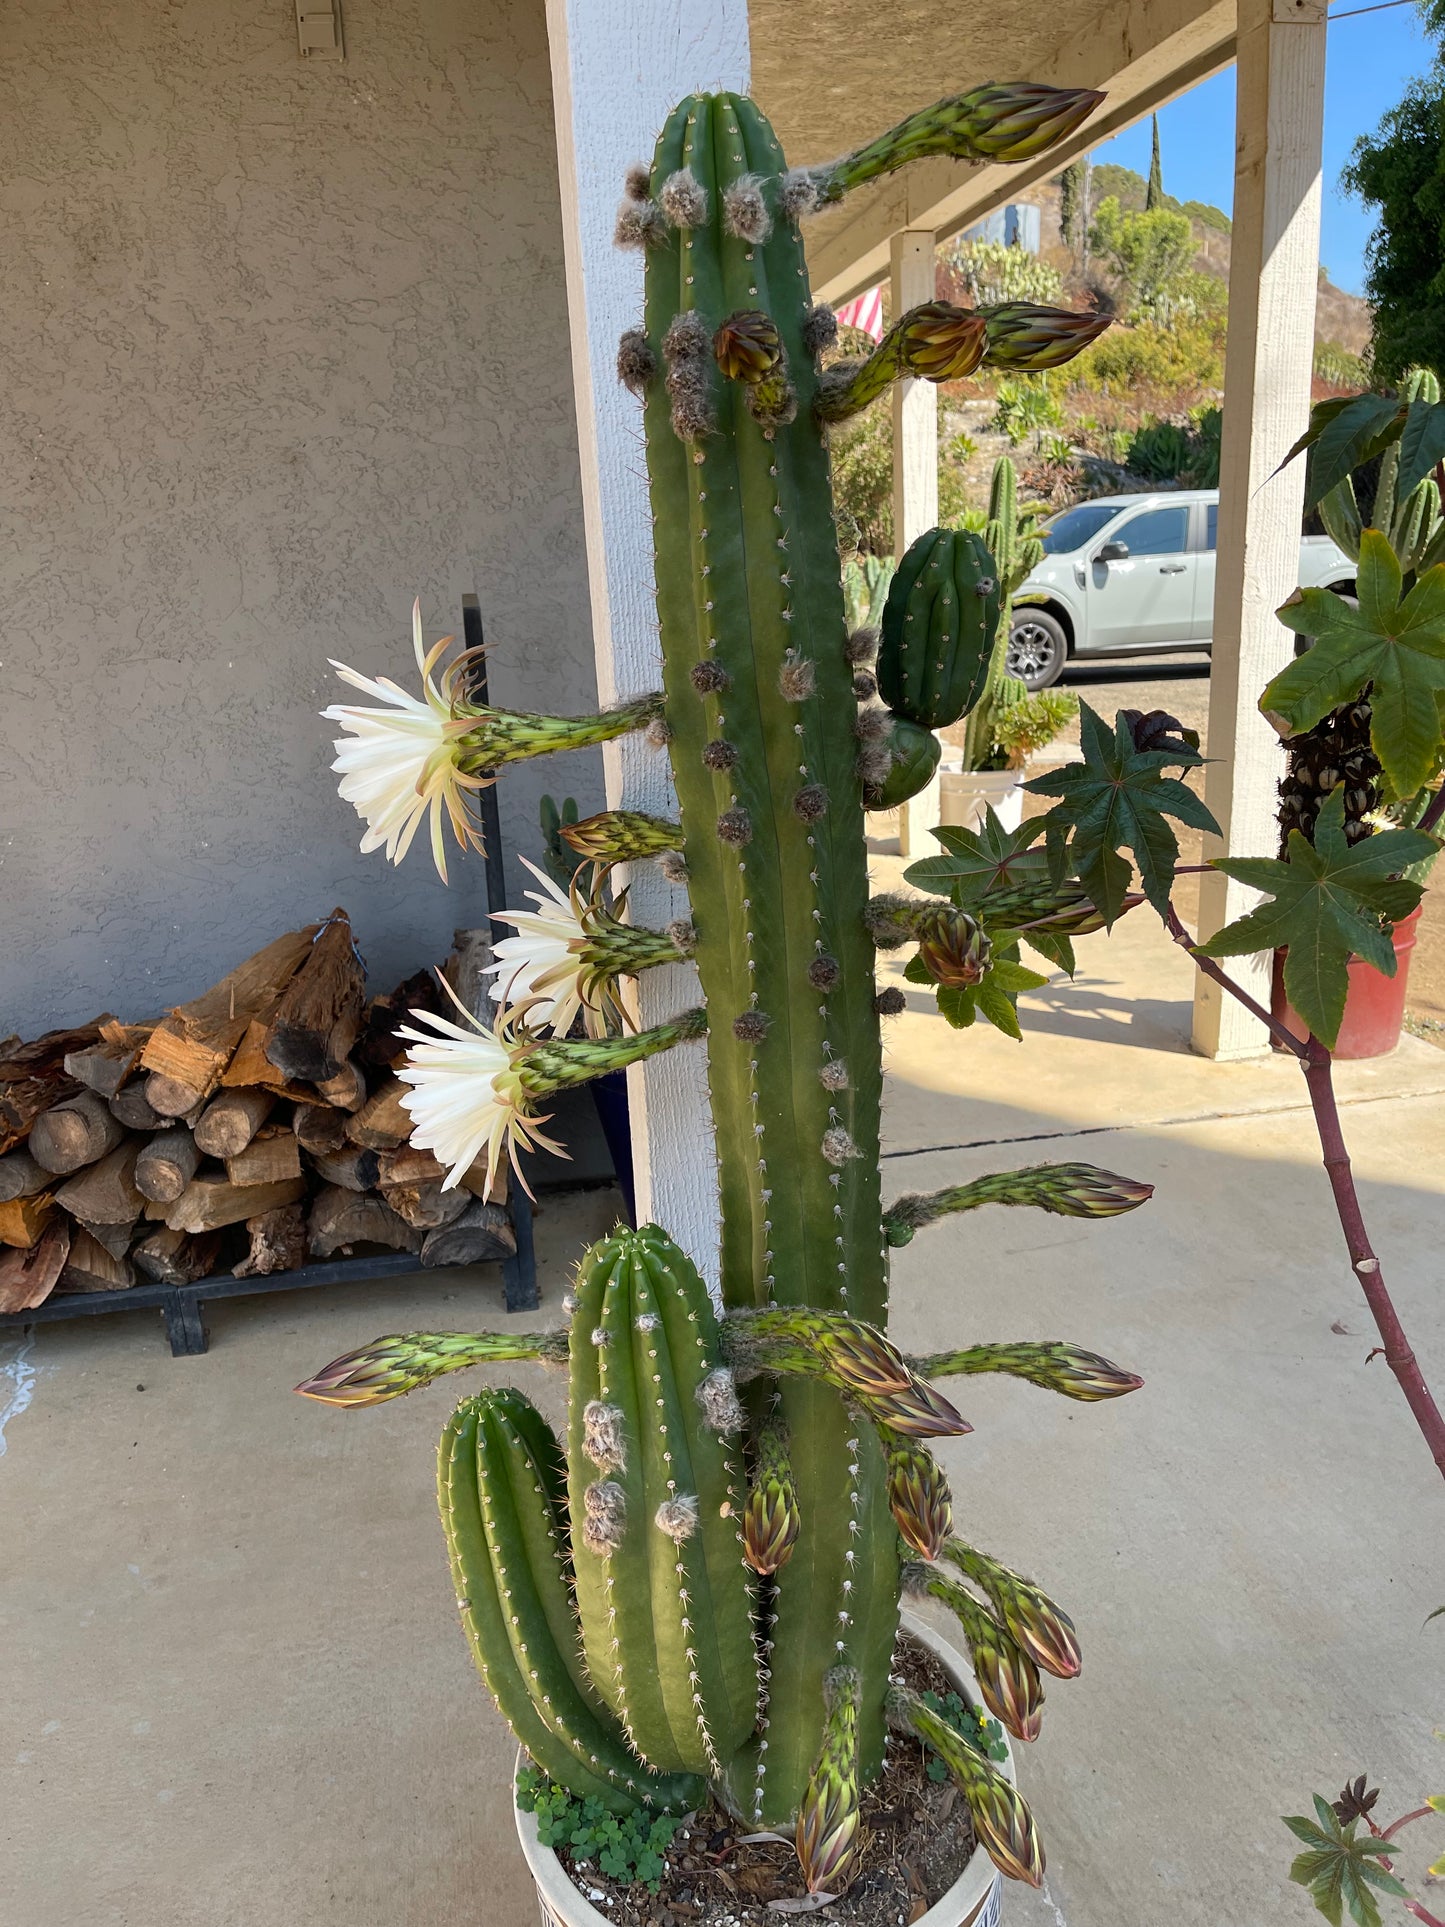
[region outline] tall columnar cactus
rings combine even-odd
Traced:
[[[1400,463],[1400,441],[1392,441],[1381,456],[1370,524],[1384,533],[1405,571],[1417,571],[1442,559],[1440,495],[1433,475],[1421,481],[1401,500],[1396,486]],[[1363,521],[1352,477],[1347,475],[1319,501],[1319,513],[1328,534],[1353,561],[1359,562]],[[1412,368],[1401,381],[1399,394],[1402,404],[1439,404],[1441,393],[1439,378],[1430,369]]]
[[[995,747],[995,726],[1000,713],[1025,698],[1025,685],[1006,671],[1014,594],[1042,558],[1042,541],[1020,521],[1017,497],[1017,477],[1014,464],[1006,455],[996,462],[991,476],[990,497],[983,542],[995,559],[1002,591],[997,624],[985,685],[965,727],[964,768],[974,770],[987,768]]]
[[[494,1162],[532,1130],[533,1104],[552,1089],[705,1032],[721,1209],[716,1305],[689,1259],[657,1227],[616,1231],[583,1258],[563,1333],[518,1337],[403,1334],[340,1360],[301,1389],[338,1405],[372,1403],[461,1366],[510,1355],[568,1363],[571,1412],[564,1444],[516,1394],[485,1393],[463,1403],[442,1441],[441,1501],[464,1618],[481,1670],[514,1728],[546,1772],[609,1803],[691,1804],[704,1783],[748,1822],[795,1826],[809,1886],[845,1881],[855,1858],[859,1788],[880,1772],[888,1723],[929,1733],[927,1709],[887,1687],[903,1579],[962,1604],[961,1625],[1021,1732],[1037,1726],[1035,1661],[1073,1646],[1070,1622],[1033,1587],[950,1538],[953,1499],[925,1441],[967,1433],[968,1423],[886,1339],[889,1249],[922,1224],[985,1199],[954,1190],[885,1216],[880,1195],[880,1016],[902,1000],[877,988],[864,837],[864,796],[887,781],[905,718],[875,704],[868,645],[845,626],[825,430],[903,373],[944,380],[996,354],[1009,366],[1050,365],[1098,332],[1098,318],[1032,309],[973,313],[935,302],[900,318],[879,351],[857,367],[819,371],[834,319],[810,299],[799,218],[919,152],[1024,159],[1079,123],[1098,96],[1025,86],[982,88],[914,119],[836,167],[792,172],[759,108],[737,94],[690,96],[668,117],[651,165],[631,170],[618,235],[645,252],[645,318],[622,339],[618,372],[644,404],[664,691],[586,725],[590,737],[641,727],[668,745],[681,821],[610,811],[559,831],[595,867],[654,858],[689,893],[692,917],[662,933],[631,933],[578,886],[537,918],[537,983],[558,1003],[568,967],[583,1003],[618,973],[694,956],[705,1009],[633,1036],[545,1041],[529,1030],[526,1001],[497,1030],[454,1024],[455,1077],[417,1095],[415,1137],[463,1174],[486,1142]],[[1138,1380],[1073,1347],[1018,1345],[939,1354],[936,1373],[1002,1370],[1083,1399],[1129,1391]],[[947,1744],[985,1843],[1008,1870],[1033,1879],[1043,1864],[1025,1806],[956,1734]],[[1134,1208],[1149,1188],[1064,1166],[986,1195],[1094,1216]],[[457,704],[416,785],[485,780],[473,739],[512,750],[524,732]],[[940,971],[978,977],[989,942],[972,916],[934,907],[920,948]],[[998,568],[971,536],[962,543],[968,624],[994,616]],[[964,653],[933,694],[965,702],[977,692],[967,623],[944,636]],[[1003,1625],[965,1591],[957,1569],[1005,1600]]]

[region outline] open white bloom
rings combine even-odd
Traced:
[[[539,1129],[546,1119],[528,1113],[528,1096],[513,1065],[519,1053],[503,1017],[494,1033],[469,1014],[442,979],[464,1022],[421,1011],[410,1011],[413,1021],[430,1029],[400,1028],[397,1034],[412,1046],[397,1076],[413,1088],[400,1100],[413,1120],[412,1145],[429,1150],[449,1168],[441,1188],[452,1189],[486,1150],[488,1189],[506,1158],[529,1193],[517,1158],[520,1147],[540,1146],[565,1157],[567,1153]]]
[[[481,837],[468,808],[469,794],[483,787],[491,778],[465,775],[458,763],[464,737],[477,726],[475,717],[453,717],[452,705],[430,672],[452,638],[443,638],[428,655],[424,649],[419,598],[413,605],[414,650],[422,680],[423,698],[413,698],[387,677],[372,680],[333,659],[332,666],[343,681],[390,706],[382,709],[336,704],[321,712],[325,719],[340,723],[350,736],[336,739],[333,770],[341,774],[340,793],[368,824],[360,848],[365,853],[384,845],[387,857],[396,864],[404,857],[421,822],[430,814],[432,852],[440,877],[447,880],[443,840],[444,811],[461,846],[481,847]]]
[[[520,859],[542,886],[542,891],[526,891],[525,896],[538,907],[534,911],[505,910],[495,913],[494,919],[512,924],[517,932],[494,944],[495,962],[485,968],[497,978],[489,989],[492,1000],[506,1007],[526,1004],[528,1025],[548,1029],[558,1036],[567,1035],[577,1014],[586,1005],[581,980],[585,965],[579,949],[589,934],[578,902],[529,860]]]

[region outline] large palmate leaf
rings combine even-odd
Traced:
[[[1008,831],[991,807],[985,806],[985,820],[977,832],[956,825],[939,825],[932,833],[944,847],[942,855],[922,859],[905,870],[905,880],[919,888],[946,897],[978,918],[996,943],[1007,942],[1015,932],[1046,959],[1072,976],[1077,966],[1069,932],[1097,927],[1082,916],[1069,914],[1068,889],[1053,885],[1047,854],[1039,842],[1045,818],[1036,818]]]
[[[1042,823],[1055,851],[1067,837],[1067,858],[1107,924],[1111,926],[1124,908],[1133,870],[1120,850],[1132,851],[1146,895],[1162,915],[1167,905],[1179,852],[1176,836],[1167,819],[1172,817],[1192,827],[1218,833],[1219,826],[1206,806],[1184,783],[1163,773],[1167,767],[1190,767],[1204,760],[1182,742],[1163,749],[1138,749],[1128,719],[1121,713],[1112,729],[1086,704],[1080,703],[1082,762],[1051,770],[1026,785],[1031,792],[1061,798]]]
[[[1396,500],[1402,503],[1445,457],[1445,404],[1418,399],[1409,403],[1400,435],[1398,468],[1395,481]]]
[[[1307,1848],[1291,1864],[1290,1879],[1308,1890],[1318,1910],[1333,1927],[1342,1927],[1346,1907],[1354,1927],[1381,1927],[1381,1914],[1372,1889],[1398,1898],[1408,1898],[1408,1889],[1380,1862],[1399,1850],[1392,1842],[1370,1836],[1356,1838],[1357,1820],[1343,1825],[1326,1800],[1315,1794],[1313,1801],[1319,1824],[1303,1816],[1284,1816],[1284,1823]]]
[[[1215,859],[1216,869],[1269,895],[1274,900],[1230,924],[1199,948],[1217,959],[1287,946],[1283,978],[1290,1003],[1319,1040],[1332,1048],[1338,1035],[1348,986],[1347,963],[1356,953],[1387,976],[1395,975],[1396,961],[1392,940],[1381,927],[1381,918],[1394,922],[1409,914],[1420,901],[1421,885],[1399,879],[1398,872],[1439,848],[1436,838],[1406,829],[1383,832],[1350,846],[1344,832],[1344,792],[1337,786],[1318,813],[1313,845],[1297,830],[1289,835],[1287,859]]]
[[[1426,571],[1402,601],[1400,565],[1383,533],[1369,528],[1363,532],[1357,575],[1358,608],[1326,589],[1301,590],[1277,612],[1282,623],[1298,633],[1314,637],[1314,646],[1271,681],[1260,698],[1261,710],[1286,736],[1310,729],[1326,715],[1370,687],[1372,747],[1397,795],[1409,795],[1431,776],[1441,736],[1440,692],[1445,692],[1445,563]]]

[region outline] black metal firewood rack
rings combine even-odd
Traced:
[[[206,1300],[285,1291],[413,1273],[421,1269],[416,1253],[387,1251],[309,1263],[285,1272],[243,1277],[220,1273],[179,1286],[148,1282],[121,1289],[53,1295],[36,1307],[0,1316],[0,1332],[40,1323],[139,1309],[159,1309],[173,1356],[200,1355],[209,1343],[201,1309]],[[508,1202],[516,1250],[502,1262],[504,1304],[509,1313],[534,1308],[540,1303],[536,1271],[531,1200],[519,1184],[510,1186]],[[485,845],[485,888],[489,915],[506,907],[505,876],[496,785],[479,791],[478,805]],[[463,596],[463,634],[467,649],[481,650],[483,635],[479,598],[472,594]],[[485,657],[477,654],[469,666],[469,685],[475,701],[485,703],[488,693]]]

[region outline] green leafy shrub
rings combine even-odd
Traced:
[[[1067,385],[1070,389],[1138,397],[1142,391],[1164,396],[1199,393],[1219,387],[1223,379],[1223,343],[1218,331],[1196,320],[1169,327],[1146,321],[1130,328],[1114,328],[1085,350],[1070,367]]]
[[[993,734],[998,749],[1006,759],[1004,767],[1022,768],[1029,755],[1053,742],[1079,715],[1079,699],[1071,692],[1052,689],[1030,694],[1000,711],[994,723]]]
[[[1045,429],[1056,430],[1063,427],[1065,418],[1061,403],[1051,388],[1040,378],[1002,379],[998,380],[995,398],[996,406],[991,425],[994,431],[1006,435],[1013,446],[1019,446],[1031,435]]]
[[[1172,286],[1191,268],[1197,247],[1189,217],[1162,207],[1147,211],[1124,211],[1116,197],[1109,196],[1099,205],[1090,232],[1090,244],[1128,292],[1130,308],[1147,313],[1168,296]]]
[[[536,1817],[539,1841],[549,1849],[567,1848],[576,1863],[594,1862],[599,1870],[613,1879],[646,1886],[654,1895],[659,1889],[667,1849],[681,1823],[681,1816],[658,1814],[643,1806],[623,1816],[610,1812],[595,1798],[579,1800],[532,1765],[519,1769],[516,1779],[517,1806]]]
[[[1124,459],[1128,469],[1147,480],[1204,488],[1218,485],[1222,422],[1222,411],[1216,407],[1199,411],[1197,418],[1183,421],[1148,421],[1139,428],[1128,445]]]

